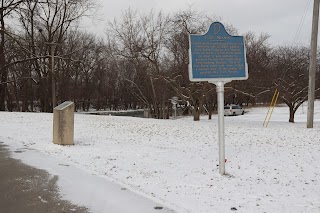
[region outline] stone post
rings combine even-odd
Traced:
[[[54,144],[65,145],[74,145],[74,107],[75,107],[74,103],[70,101],[67,101],[54,108],[53,113],[53,142]]]

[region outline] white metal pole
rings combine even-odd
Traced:
[[[310,57],[309,78],[308,99],[308,103],[307,124],[307,128],[313,128],[314,112],[314,108],[315,88],[315,82],[316,68],[317,42],[318,30],[319,12],[319,8],[320,0],[314,0],[313,16],[312,25],[311,46]]]
[[[226,174],[225,173],[225,143],[224,124],[224,82],[217,82],[216,85],[217,94],[218,102],[218,127],[219,147],[219,173],[222,175]]]

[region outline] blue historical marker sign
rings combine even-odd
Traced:
[[[189,40],[189,58],[190,62],[189,67],[189,75],[190,81],[211,81],[209,82],[218,81],[227,82],[233,80],[246,80],[248,77],[244,40],[243,36],[232,36],[227,33],[223,25],[218,22],[211,23],[211,25],[207,33],[203,35],[190,35]]]

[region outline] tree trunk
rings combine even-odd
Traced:
[[[22,95],[22,110],[20,111],[24,112],[28,111],[28,90],[29,92],[28,84],[26,81],[23,85],[23,90],[21,91]]]
[[[199,121],[200,119],[200,108],[197,106],[196,105],[193,111],[194,121]]]
[[[164,110],[163,105],[162,103],[159,107],[159,118],[157,119],[163,119],[164,117],[164,113],[163,115]]]
[[[213,105],[210,103],[209,102],[208,108],[209,120],[213,119],[212,118],[213,110]]]
[[[99,92],[96,104],[96,111],[99,111],[101,107],[101,104],[100,106],[101,102],[100,97],[100,92]]]
[[[165,107],[165,111],[166,113],[165,112],[166,115],[165,119],[169,119],[169,106],[167,106]]]
[[[5,47],[5,37],[4,39],[5,34],[4,32],[5,28],[4,17],[4,13],[2,9],[0,11],[0,20],[1,24],[0,26],[2,30],[0,31],[1,35],[0,48],[0,111],[4,111],[5,109],[5,100],[7,85],[5,82],[7,81],[7,71],[4,67],[6,62],[4,49]],[[2,2],[2,7],[3,5],[3,0]]]
[[[290,113],[290,115],[289,122],[294,123],[294,118],[295,112],[293,107],[289,107]]]
[[[31,95],[30,110],[32,112],[34,112],[34,96],[33,87],[31,83]]]

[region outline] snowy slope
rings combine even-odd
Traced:
[[[160,120],[124,117],[87,115],[75,114],[75,146],[61,146],[52,144],[52,114],[38,113],[16,113],[0,112],[0,140],[13,146],[21,145],[38,150],[43,153],[68,162],[77,167],[98,175],[118,181],[132,189],[155,199],[181,212],[231,212],[231,208],[236,208],[238,212],[320,212],[320,103],[316,101],[315,128],[311,129],[306,129],[306,105],[304,105],[304,114],[300,108],[296,114],[296,124],[288,123],[288,107],[276,107],[268,128],[264,128],[262,124],[267,111],[266,107],[249,109],[245,116],[225,117],[226,131],[226,171],[228,175],[221,177],[218,172],[217,115],[210,121],[204,116],[200,122],[193,122],[191,117],[182,118],[175,120]]]

